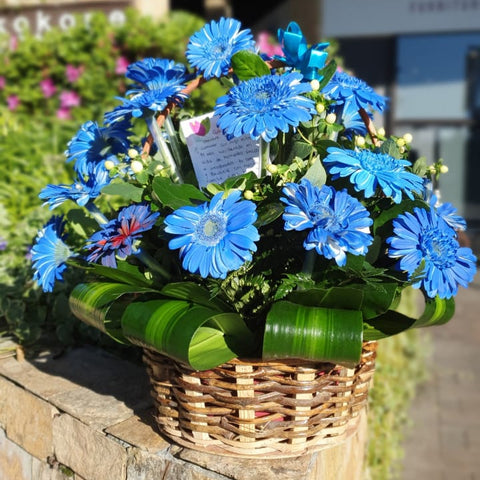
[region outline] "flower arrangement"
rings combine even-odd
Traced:
[[[105,114],[103,125],[87,120],[67,145],[66,159],[73,163],[76,179],[72,184],[48,185],[39,193],[46,206],[60,211],[39,232],[32,250],[34,278],[45,292],[51,292],[68,267],[85,270],[85,281],[72,290],[69,305],[76,316],[120,341],[149,348],[203,371],[235,358],[298,358],[352,365],[359,361],[363,341],[377,340],[412,328],[444,323],[452,317],[458,286],[467,287],[476,273],[476,259],[469,247],[460,246],[457,233],[467,227],[452,205],[439,203],[431,188],[439,169],[428,167],[425,159],[409,162],[411,136],[388,136],[374,126],[373,115],[385,111],[389,101],[361,80],[338,68],[334,60],[327,57],[328,43],[309,45],[295,21],[277,32],[283,54],[271,57],[258,51],[251,32],[234,19],[226,18],[210,22],[190,37],[186,52],[187,66],[169,59],[148,58],[129,64],[125,74],[131,85],[117,107]],[[225,89],[211,113],[187,111],[191,95],[209,81],[221,82]],[[403,312],[403,298],[411,286],[423,294],[424,309],[415,319]]]

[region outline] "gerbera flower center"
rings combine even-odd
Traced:
[[[336,232],[342,230],[344,227],[335,214],[335,212],[329,207],[325,205],[318,202],[314,202],[308,212],[309,217],[316,226],[332,232]]]
[[[209,43],[206,46],[205,52],[208,57],[216,60],[230,58],[232,49],[229,38],[216,38],[215,42]]]
[[[365,171],[372,173],[384,171],[393,171],[397,167],[397,163],[393,157],[386,155],[371,154],[371,152],[366,151],[362,151],[361,155],[359,156],[359,160],[362,167]]]
[[[53,254],[55,265],[59,266],[64,263],[65,263],[66,259],[67,259],[72,256],[72,252],[68,246],[62,241],[59,241],[55,244],[54,249],[54,256]]]
[[[456,259],[456,252],[458,248],[458,244],[454,237],[450,235],[436,231],[431,230],[426,232],[421,240],[421,248],[426,258],[433,263],[440,269],[452,267],[455,263]]]
[[[226,219],[223,215],[216,213],[206,213],[199,221],[196,228],[196,234],[199,242],[204,245],[211,246],[217,245],[224,237],[226,232]]]

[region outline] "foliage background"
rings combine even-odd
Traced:
[[[90,119],[102,122],[103,113],[118,104],[114,98],[125,91],[125,76],[116,71],[118,58],[125,58],[129,63],[148,56],[170,58],[185,63],[184,52],[188,38],[205,23],[204,19],[183,11],[173,11],[158,23],[132,10],[128,10],[126,24],[113,27],[102,13],[94,15],[88,27],[77,21],[77,26],[67,31],[53,30],[40,39],[27,34],[12,51],[8,38],[0,39],[0,51],[4,59],[0,66],[0,75],[6,82],[0,90],[0,159],[2,166],[0,181],[0,245],[5,244],[5,248],[0,247],[0,333],[13,334],[19,342],[32,348],[38,343],[52,342],[62,348],[85,342],[100,345],[138,361],[138,349],[119,346],[99,331],[77,320],[69,311],[67,300],[70,288],[79,280],[67,276],[65,283],[57,285],[54,295],[45,295],[32,281],[28,252],[37,231],[43,225],[50,213],[37,197],[40,189],[48,183],[71,183],[72,171],[63,154],[67,143],[83,122]],[[425,345],[416,332],[412,331],[381,341],[375,381],[371,394],[369,418],[369,448],[367,456],[367,477],[372,480],[398,478],[402,453],[401,445],[403,428],[408,422],[407,409],[414,395],[416,385],[424,378]],[[193,98],[196,112],[209,111],[222,87],[209,81]],[[81,102],[69,110],[70,118],[57,118],[61,91],[74,91]],[[45,99],[39,83],[49,77],[57,89],[55,94]],[[70,82],[66,75],[67,65],[81,67],[82,73],[76,81]],[[15,94],[21,102],[13,112],[7,108],[7,99]],[[334,42],[331,49],[334,55],[338,45]]]

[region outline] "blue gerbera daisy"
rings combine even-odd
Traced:
[[[327,99],[335,101],[336,104],[353,104],[357,110],[361,108],[366,109],[370,107],[374,110],[381,112],[387,107],[388,98],[380,95],[375,92],[373,88],[363,81],[345,72],[336,71],[327,85],[323,88],[322,92]]]
[[[185,83],[188,79],[185,65],[176,62],[172,60],[148,57],[133,63],[128,66],[125,76],[136,83],[126,93],[126,95],[135,94],[145,90],[153,90],[168,86],[178,87],[178,91],[182,90],[186,85]]]
[[[476,258],[469,247],[460,247],[456,237],[456,232],[434,209],[428,210],[416,207],[413,213],[406,212],[393,221],[394,236],[388,238],[389,249],[388,254],[391,258],[400,258],[399,265],[400,270],[407,272],[409,279],[414,273],[419,274],[418,269],[422,264],[421,279],[411,285],[416,288],[423,287],[429,297],[433,298],[437,295],[441,298],[449,298],[456,295],[459,285],[465,287],[472,281],[476,272]]]
[[[199,273],[202,277],[225,278],[227,273],[237,269],[247,261],[252,260],[252,252],[256,251],[256,246],[254,242],[259,240],[259,235],[254,223],[257,217],[255,203],[246,200],[240,201],[241,191],[234,191],[227,198],[223,199],[223,192],[217,193],[210,201],[198,206],[185,206],[176,210],[165,218],[165,231],[175,236],[169,243],[169,249],[180,249],[180,256],[184,269],[192,273]]]
[[[186,51],[186,56],[191,66],[203,74],[205,79],[209,79],[214,77],[218,78],[228,73],[231,63],[231,57],[239,51],[244,50],[255,51],[255,42],[250,29],[241,30],[241,23],[237,20],[229,18],[227,19],[222,17],[218,22],[213,20],[191,36]]]
[[[126,154],[131,145],[128,138],[131,134],[130,130],[131,126],[129,121],[125,121],[109,126],[99,126],[97,122],[91,121],[86,121],[80,128],[68,144],[68,148],[65,152],[68,161],[74,161],[74,170],[82,176],[88,175],[90,171],[88,164],[92,163],[95,164],[108,160],[117,161],[116,154]]]
[[[109,173],[103,163],[97,164],[88,163],[87,166],[87,171],[85,175],[79,174],[76,181],[70,185],[64,184],[56,185],[50,184],[43,188],[38,197],[46,202],[43,205],[48,204],[50,209],[54,209],[66,201],[71,200],[82,206],[87,205],[89,201],[99,196],[103,187],[109,184],[111,180]]]
[[[275,138],[279,131],[287,132],[291,126],[296,127],[302,122],[310,120],[315,111],[315,102],[302,94],[311,91],[310,83],[301,83],[303,76],[298,73],[294,72],[281,75],[268,75],[260,77],[255,77],[232,88],[228,94],[217,99],[215,112],[219,117],[217,123],[228,139],[248,134],[255,140],[260,137],[268,142]]]
[[[437,214],[442,217],[445,222],[453,228],[458,231],[465,231],[467,226],[466,221],[463,217],[457,214],[457,210],[452,204],[448,202],[444,203],[439,203],[438,199],[436,195],[431,195],[429,203],[431,207],[435,209]]]
[[[137,94],[130,98],[119,98],[123,103],[104,115],[104,120],[106,124],[113,124],[116,122],[124,120],[130,120],[133,118],[144,118],[152,115],[165,109],[170,101],[180,106],[187,97],[180,89],[174,86],[167,86],[156,89],[146,90]]]
[[[112,220],[102,225],[101,230],[92,235],[87,241],[87,249],[91,251],[87,258],[88,262],[95,262],[100,259],[102,264],[113,268],[117,267],[116,260],[116,256],[123,259],[132,254],[137,252],[134,243],[141,238],[141,233],[151,229],[159,216],[158,212],[152,213],[148,205],[143,204],[139,204],[123,208],[119,213],[118,218]]]
[[[66,236],[64,233],[65,222],[61,216],[53,216],[38,233],[34,244],[31,250],[32,265],[34,272],[33,278],[44,292],[52,292],[56,280],[63,280],[63,273],[67,267],[66,263],[68,259],[75,255],[65,242]]]
[[[118,97],[123,103],[104,115],[105,124],[113,124],[124,119],[129,120],[133,117],[147,117],[152,115],[156,112],[164,110],[170,102],[180,105],[189,97],[182,91],[186,88],[187,75],[185,66],[172,60],[149,58],[130,64],[125,75],[136,83],[126,92],[126,98]]]
[[[413,192],[423,193],[424,185],[422,178],[406,170],[406,166],[411,166],[409,161],[395,158],[387,154],[377,153],[365,149],[357,150],[350,150],[333,147],[329,147],[327,156],[323,161],[332,176],[333,180],[348,176],[356,191],[363,191],[366,198],[372,197],[379,186],[385,195],[391,197],[395,203],[401,203],[403,191],[409,198],[413,200]]]
[[[373,240],[369,228],[373,222],[367,209],[356,199],[348,194],[346,190],[337,191],[332,187],[325,185],[320,188],[311,184],[307,179],[302,179],[300,184],[287,183],[281,192],[286,196],[279,198],[286,205],[283,217],[285,223],[284,230],[301,230],[310,229],[303,245],[306,250],[316,249],[317,253],[329,259],[335,259],[337,265],[342,266],[346,264],[346,252],[355,255],[365,255]]]

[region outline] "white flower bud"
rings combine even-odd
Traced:
[[[401,147],[405,146],[406,142],[404,139],[405,138],[398,138],[396,141],[397,146]]]
[[[332,113],[329,113],[326,117],[325,119],[326,123],[330,124],[334,124],[336,120],[336,114]]]
[[[106,160],[104,165],[105,167],[108,171],[113,169],[115,166],[114,162],[110,160]]]
[[[277,165],[272,164],[268,164],[266,168],[268,172],[274,174],[278,172],[278,168]]]
[[[362,136],[359,136],[355,137],[355,142],[356,146],[361,147],[365,145],[365,138]]]
[[[441,165],[440,169],[440,173],[444,174],[448,172],[449,170],[448,166],[446,165]]]
[[[312,79],[314,80],[311,80],[310,84],[313,91],[318,91],[320,86],[320,82],[316,79]]]
[[[139,154],[140,153],[136,150],[132,148],[130,149],[129,149],[127,153],[130,158],[136,158]]]
[[[134,173],[140,173],[143,169],[144,168],[142,163],[139,161],[134,160],[134,161],[131,162],[131,168]]]
[[[377,133],[379,135],[383,137],[384,137],[386,133],[384,128],[383,127],[379,127],[381,128],[378,128]]]
[[[405,133],[403,136],[403,138],[407,144],[410,144],[412,142],[413,138],[412,134],[408,133]]]
[[[324,112],[325,111],[325,107],[323,103],[319,102],[320,103],[317,103],[315,107],[318,114],[320,114]]]
[[[243,195],[246,200],[252,200],[254,195],[252,191],[250,190],[245,190],[243,194]]]

